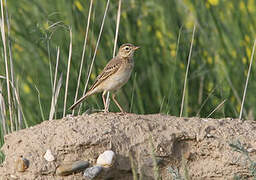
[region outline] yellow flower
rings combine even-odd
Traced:
[[[244,11],[242,12],[246,11],[246,7],[244,2],[242,1],[241,1],[239,6],[241,11]]]
[[[233,50],[232,49],[231,54],[235,59],[237,56],[237,54],[235,50]]]
[[[94,80],[95,80],[96,76],[95,73],[92,73],[91,75],[91,79]]]
[[[175,43],[171,43],[173,44],[169,44],[171,45],[169,46],[171,50],[176,49],[176,44]]]
[[[171,54],[172,57],[175,57],[176,55],[176,51],[175,50],[171,50],[170,54]]]
[[[183,63],[180,63],[180,68],[182,69],[186,68],[185,67]]]
[[[219,0],[208,0],[209,4],[213,6],[215,6],[219,4]]]
[[[138,19],[137,22],[138,27],[141,27],[142,22]]]
[[[207,86],[207,89],[209,93],[213,88],[214,86],[215,85],[211,82],[209,82]]]
[[[248,72],[246,68],[244,71],[244,76],[247,76],[248,74]]]
[[[158,39],[162,39],[163,37],[161,32],[160,31],[156,31],[156,36]]]
[[[248,47],[246,47],[246,51],[247,57],[250,57],[251,55],[251,49]]]
[[[188,29],[192,29],[194,25],[194,21],[190,19],[188,19],[186,23],[187,24],[185,24]]]
[[[248,3],[247,7],[248,7],[249,12],[253,13],[255,10],[255,0],[249,0]]]
[[[81,3],[79,2],[81,1],[76,0],[75,2],[75,6],[81,11],[83,11],[84,8],[83,7]]]
[[[43,27],[46,29],[50,28],[49,27],[49,26],[48,22],[44,22],[46,23],[43,23]]]
[[[124,12],[123,11],[122,16],[124,19],[127,19],[127,14],[128,13]]]
[[[19,51],[19,52],[23,51],[23,49],[20,45],[15,43],[13,47],[15,47],[13,48]]]
[[[29,76],[27,76],[27,80],[29,83],[33,83],[33,81],[31,77]]]
[[[146,29],[147,29],[148,32],[152,31],[152,29],[151,25],[148,25]]]
[[[208,63],[211,64],[212,64],[213,60],[212,57],[208,57],[207,60]]]
[[[234,8],[233,2],[229,2],[227,5],[228,9],[229,9],[233,10]]]
[[[208,52],[204,50],[203,53],[203,54],[206,58],[208,56]]]
[[[250,41],[250,39],[248,35],[245,35],[245,40],[248,44]]]
[[[164,41],[162,33],[160,31],[156,31],[156,37],[157,37],[159,41],[161,46],[163,47],[164,45]]]
[[[23,88],[24,92],[27,94],[29,94],[31,92],[30,88],[28,84],[24,83]]]
[[[167,32],[167,36],[172,39],[174,39],[174,34],[173,36],[172,32]]]
[[[243,64],[246,64],[247,60],[244,56],[242,59]]]

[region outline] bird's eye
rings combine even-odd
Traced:
[[[125,50],[128,51],[129,49],[129,47],[125,47]]]

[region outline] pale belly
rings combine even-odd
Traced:
[[[125,69],[121,69],[116,73],[109,77],[108,80],[105,81],[103,85],[103,89],[107,91],[114,91],[119,89],[125,84],[126,84],[129,79],[130,78],[133,67],[133,66],[130,67]]]

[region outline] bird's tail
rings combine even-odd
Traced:
[[[73,110],[74,109],[83,101],[90,95],[92,95],[90,93],[86,93],[86,94],[73,104],[69,109],[69,110]]]

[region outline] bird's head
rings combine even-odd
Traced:
[[[132,57],[135,51],[136,50],[140,48],[137,46],[132,45],[134,44],[127,43],[125,44],[124,44],[120,47],[118,52],[118,56],[126,58],[128,57]]]

